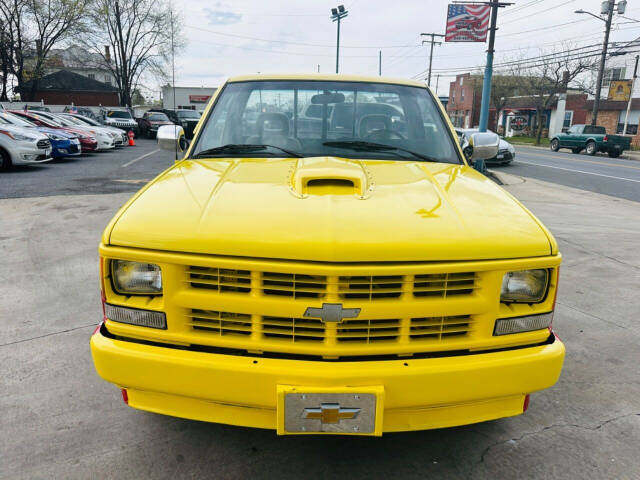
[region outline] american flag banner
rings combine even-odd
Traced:
[[[484,42],[486,41],[491,9],[489,5],[467,4],[448,4],[447,22],[445,42]]]

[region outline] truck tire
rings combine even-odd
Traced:
[[[560,147],[559,140],[555,138],[551,140],[550,147],[551,151],[556,152],[559,150]]]
[[[7,152],[2,149],[0,149],[0,171],[8,170],[11,166],[12,164],[10,156]]]
[[[608,156],[612,158],[617,158],[620,156],[622,152],[618,150],[612,150],[608,151]]]
[[[592,156],[596,154],[597,152],[597,146],[595,142],[592,141],[588,141],[585,147],[585,153],[588,155]]]

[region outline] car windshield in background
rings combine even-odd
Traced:
[[[379,83],[324,81],[247,81],[228,84],[221,93],[192,151],[192,156],[206,156],[206,151],[227,145],[236,145],[237,156],[286,156],[276,149],[240,153],[239,145],[269,145],[305,156],[336,156],[350,158],[391,159],[395,160],[418,159],[459,164],[460,160],[454,147],[454,143],[434,100],[426,88]]]
[[[163,113],[153,113],[148,116],[148,119],[151,121],[169,121],[168,117]]]
[[[55,126],[60,127],[64,126],[60,121],[54,120],[48,117],[31,112],[29,113],[35,118],[45,123],[46,124]]]
[[[36,125],[21,117],[12,114],[7,112],[0,111],[0,118],[4,119],[6,124],[7,123],[25,127],[32,127]]]
[[[191,110],[184,110],[182,111],[177,111],[176,113],[179,119],[194,119],[199,120],[200,116],[197,111]]]
[[[125,111],[110,111],[107,113],[107,117],[111,118],[130,119],[132,118],[129,112]]]

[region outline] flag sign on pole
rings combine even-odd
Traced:
[[[486,42],[488,28],[490,17],[490,5],[466,4],[450,4],[448,7],[446,32],[445,39],[446,42]]]

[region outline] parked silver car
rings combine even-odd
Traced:
[[[39,132],[14,125],[0,116],[0,170],[4,170],[9,168],[13,165],[39,163],[50,161],[52,149],[50,141],[46,135]]]

